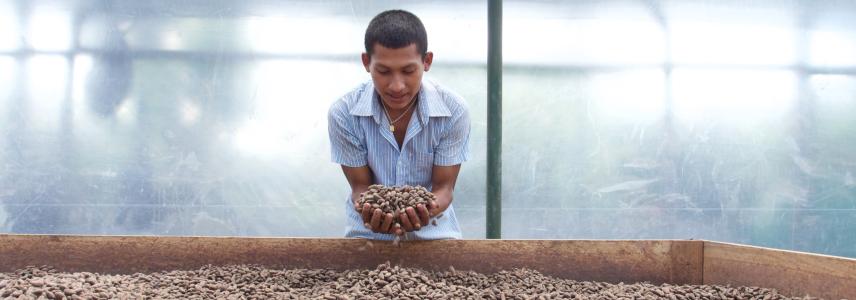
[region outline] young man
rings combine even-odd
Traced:
[[[372,19],[365,33],[365,51],[362,55],[363,65],[372,78],[334,103],[329,110],[329,132],[333,161],[341,165],[352,192],[346,200],[346,209],[348,226],[346,236],[382,240],[393,240],[396,235],[404,235],[405,239],[460,239],[461,233],[452,205],[453,192],[461,163],[468,159],[468,144],[470,128],[469,114],[462,98],[437,84],[423,79],[423,73],[429,71],[434,54],[427,51],[427,34],[421,21],[414,14],[400,10],[390,10],[379,14]],[[426,207],[421,205],[400,215],[402,228],[392,226],[393,214],[383,214],[380,209],[373,210],[368,206],[358,213],[355,206],[359,196],[373,184],[381,184],[389,186],[416,185],[424,186],[436,195],[437,200]]]

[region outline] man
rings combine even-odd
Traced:
[[[428,80],[423,81],[423,73],[430,69],[434,54],[427,51],[427,34],[421,21],[414,14],[400,10],[390,10],[379,14],[371,20],[365,34],[365,51],[362,55],[363,65],[372,78],[334,103],[330,108],[328,129],[331,142],[332,160],[340,165],[351,188],[351,193],[346,202],[347,221],[348,225],[346,236],[382,240],[393,240],[398,235],[403,235],[405,239],[461,239],[461,232],[452,205],[454,187],[462,163],[468,159],[468,144],[470,128],[469,114],[461,97]],[[373,210],[368,205],[359,214],[355,208],[359,195],[374,183],[390,186],[415,185],[424,186],[436,195],[437,201],[408,210],[400,215],[402,227],[393,226],[393,214],[385,214],[379,209]]]

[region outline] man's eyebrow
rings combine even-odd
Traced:
[[[418,68],[419,66],[419,64],[414,62],[412,63],[410,63],[401,67],[401,69],[412,68]],[[392,69],[392,68],[381,63],[376,63],[376,67],[379,68],[381,68]]]

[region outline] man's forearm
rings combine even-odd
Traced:
[[[354,204],[359,200],[359,195],[367,190],[372,181],[372,175],[370,170],[367,166],[359,167],[349,167],[342,165],[342,169],[346,177],[351,188],[351,199]]]
[[[437,199],[435,204],[430,210],[431,215],[438,215],[447,209],[451,204],[453,200],[453,193],[458,173],[460,169],[460,165],[448,166],[440,166],[434,165],[432,172],[432,191]]]
[[[450,187],[438,187],[440,188],[435,188],[431,191],[436,197],[436,207],[432,207],[430,211],[431,215],[434,216],[441,214],[444,211],[450,206],[453,200],[453,189]]]
[[[360,198],[360,194],[368,190],[368,185],[358,185],[356,186],[352,186],[352,191],[351,198],[352,202],[356,205],[356,204]]]

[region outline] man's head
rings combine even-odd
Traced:
[[[401,10],[391,10],[380,13],[372,19],[365,33],[365,44],[366,52],[362,54],[362,61],[367,72],[371,73],[375,87],[383,102],[392,110],[400,110],[406,108],[419,92],[423,73],[429,70],[433,59],[433,53],[427,51],[427,33],[420,19],[409,12]]]

